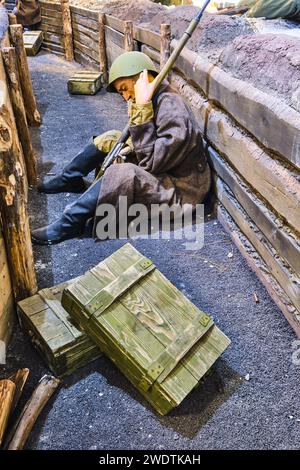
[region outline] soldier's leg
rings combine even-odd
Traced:
[[[66,207],[61,217],[53,223],[38,229],[33,230],[31,233],[32,240],[35,244],[44,245],[50,245],[57,244],[65,240],[77,237],[84,233],[86,222],[92,217],[94,217],[99,193],[102,182],[101,178],[96,181],[73,203],[67,206]]]
[[[86,176],[97,167],[102,164],[107,154],[113,147],[121,135],[121,131],[109,131],[99,136],[91,139],[90,139],[89,143],[66,165],[61,174],[44,183],[39,184],[37,189],[41,192],[51,194],[63,192],[83,193],[87,188],[83,178]]]

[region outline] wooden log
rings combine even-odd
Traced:
[[[8,380],[1,380],[0,383],[0,446],[1,446],[8,421],[12,408],[13,399],[15,390],[15,385],[12,381]]]
[[[19,137],[22,147],[26,165],[27,178],[29,185],[36,186],[37,182],[37,164],[36,157],[33,150],[26,117],[26,112],[24,106],[23,97],[21,89],[16,56],[14,48],[10,47],[11,48],[3,48],[2,53],[9,86],[10,96],[13,107]]]
[[[70,9],[69,0],[61,0],[62,21],[63,25],[64,36],[65,58],[69,61],[73,61],[74,59],[73,40],[73,36],[71,16]]]
[[[22,151],[18,137],[17,131],[6,83],[6,78],[1,55],[0,60],[0,80],[2,93],[0,95],[0,154],[2,163],[0,167],[0,212],[2,217],[3,227],[3,232],[7,250],[7,255],[9,263],[15,299],[20,300],[34,294],[37,290],[28,216],[27,207],[27,182],[25,176],[25,168]]]
[[[234,170],[211,146],[208,150],[210,158],[210,164],[217,174],[229,187],[238,201],[258,228],[280,255],[296,273],[300,273],[300,241],[276,216],[263,201],[258,198],[250,187],[238,175]]]
[[[106,40],[105,31],[106,15],[101,13],[99,15],[99,40],[98,38],[99,46],[99,53],[100,71],[103,75],[104,82],[107,83],[108,81],[108,63],[106,49]]]
[[[15,311],[11,279],[4,240],[1,227],[0,228],[0,365],[6,363],[6,351],[13,329],[15,322]]]
[[[300,279],[298,275],[287,267],[277,253],[263,236],[254,223],[247,215],[240,205],[230,193],[225,184],[218,180],[217,183],[218,198],[237,225],[254,247],[264,261],[273,276],[287,295],[295,307],[300,311]]]
[[[19,74],[24,104],[26,112],[27,120],[30,125],[37,126],[41,125],[41,118],[37,108],[35,97],[33,91],[32,85],[23,39],[23,27],[20,25],[13,25],[9,27],[12,43],[15,48],[16,52],[18,67]]]
[[[180,76],[173,73],[171,83],[179,89],[192,108],[204,135],[214,148],[221,154],[225,156],[227,160],[235,169],[273,208],[290,227],[300,233],[300,183],[298,173],[284,166],[281,162],[276,160],[254,141],[235,125],[233,121],[221,111],[211,104]]]
[[[130,52],[134,50],[133,35],[133,25],[132,21],[125,21],[124,30],[124,48],[126,52]]]
[[[161,70],[168,60],[170,56],[171,36],[171,25],[169,24],[161,24],[160,31],[161,36],[160,53],[160,68]]]
[[[225,209],[220,204],[217,209],[218,220],[219,220],[224,228],[229,234],[237,247],[245,259],[250,268],[252,269],[263,284],[271,297],[278,306],[300,339],[300,313],[292,304],[290,300],[271,274],[267,266],[257,252],[244,235],[243,235]]]
[[[29,369],[27,368],[23,368],[25,369],[20,369],[7,378],[15,384],[15,390],[12,404],[11,408],[12,412],[14,411],[17,405],[22,394],[23,389],[26,382],[29,374]]]
[[[12,13],[8,13],[9,25],[17,24],[17,20],[16,15]]]
[[[39,415],[50,398],[59,385],[60,381],[54,377],[45,375],[40,381],[37,387],[23,409],[19,419],[17,423],[15,432],[8,446],[8,450],[22,450]]]

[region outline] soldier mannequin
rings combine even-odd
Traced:
[[[104,175],[87,189],[83,178],[101,164],[120,136],[120,131],[110,131],[92,139],[84,149],[76,155],[64,169],[62,174],[38,186],[40,192],[50,193],[68,192],[83,193],[74,203],[66,207],[60,219],[49,225],[32,231],[32,241],[38,244],[47,245],[55,244],[82,234],[89,219],[95,216],[97,205],[110,203],[118,210],[119,196],[127,196],[129,205],[135,203],[142,203],[147,205],[167,203],[168,205],[189,203],[194,206],[202,202],[210,187],[210,170],[205,157],[201,134],[192,112],[177,93],[164,81],[154,95],[156,70],[150,58],[141,52],[129,52],[121,55],[113,63],[110,71],[108,91],[117,92],[129,103],[130,125],[130,137],[127,148],[122,151],[123,155],[130,154],[130,163],[113,164],[107,169]]]

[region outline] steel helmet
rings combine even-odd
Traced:
[[[112,64],[109,75],[109,83],[107,87],[107,91],[112,92],[116,92],[116,91],[113,85],[114,81],[122,77],[128,77],[133,76],[141,72],[146,69],[149,71],[153,72],[156,76],[158,73],[151,59],[145,54],[141,52],[135,51],[124,53],[117,57]]]

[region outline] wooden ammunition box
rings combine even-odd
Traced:
[[[181,403],[184,398],[194,389],[216,360],[231,342],[215,325],[212,318],[200,310],[160,273],[150,259],[144,257],[130,244],[126,244],[112,255],[74,282],[65,288],[62,298],[62,305],[100,348],[119,368],[160,414],[165,414]]]
[[[37,294],[18,303],[18,316],[21,325],[30,337],[32,342],[39,352],[51,370],[58,376],[68,375],[78,368],[97,358],[101,355],[100,350],[90,338],[76,326],[68,314],[61,305],[61,297],[63,290],[73,280],[54,287],[40,290]]]
[[[81,94],[94,95],[99,91],[102,86],[102,74],[98,72],[92,71],[81,71],[75,73],[73,77],[68,80],[68,90],[70,94]]]
[[[27,31],[23,33],[23,37],[25,49],[28,56],[35,56],[38,52],[42,44],[43,40],[43,35],[42,31]]]

